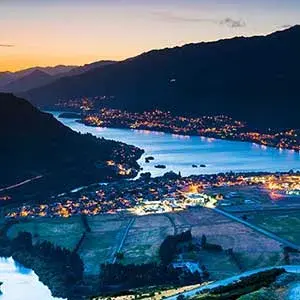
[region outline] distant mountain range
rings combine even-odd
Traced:
[[[7,84],[3,87],[2,88],[3,91],[18,93],[27,91],[27,90],[46,85],[54,81],[54,77],[45,72],[38,69],[37,69],[26,75],[18,79],[14,80],[13,80]]]
[[[35,185],[30,184],[24,185],[28,194],[45,193],[57,193],[72,187],[77,187],[84,184],[105,181],[120,178],[116,172],[107,166],[106,161],[111,160],[136,168],[138,167],[136,161],[142,153],[140,149],[117,142],[97,138],[90,135],[82,135],[73,131],[56,120],[52,115],[41,112],[26,101],[9,94],[0,94],[0,135],[1,139],[0,156],[0,197],[2,189],[37,176],[43,176]],[[12,189],[8,194],[20,192],[22,201],[25,201],[25,189]]]
[[[135,111],[158,109],[167,110],[180,114],[193,114],[197,115],[212,114],[225,114],[249,122],[252,126],[265,127],[300,127],[299,122],[300,50],[300,25],[265,36],[257,36],[248,38],[242,37],[206,43],[191,44],[181,47],[176,47],[171,49],[155,50],[121,62],[93,69],[77,76],[60,79],[46,86],[31,90],[24,94],[33,103],[41,107],[51,106],[61,99],[67,99],[84,96],[90,97],[107,95],[114,96],[114,101],[110,102],[111,107]]]
[[[28,90],[44,86],[64,77],[79,75],[95,68],[100,68],[103,66],[109,65],[115,63],[114,61],[100,61],[80,66],[68,66],[60,65],[53,67],[35,67],[15,72],[0,72],[0,92],[4,92],[19,93],[28,91]]]
[[[78,68],[78,66],[71,66],[57,65],[59,66],[51,67],[35,67],[22,70],[14,72],[0,72],[0,90],[8,90],[10,89],[9,85],[14,83],[25,78],[35,72],[39,71],[42,76],[48,75],[50,77],[49,78],[53,76],[57,76],[61,74],[67,73],[74,69],[74,68]],[[34,83],[30,82],[30,86],[34,85]],[[35,87],[39,86],[37,83]],[[15,86],[17,85],[16,83]]]

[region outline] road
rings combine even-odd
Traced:
[[[274,234],[268,231],[256,226],[233,215],[222,210],[215,208],[213,208],[214,211],[227,217],[248,227],[272,239],[273,239],[286,246],[294,248],[298,250],[300,250],[300,246],[289,241],[285,239],[281,238]]]
[[[262,213],[269,212],[273,213],[276,212],[297,211],[300,210],[300,205],[283,205],[279,207],[276,207],[268,208],[261,206],[263,207],[256,207],[251,209],[247,209],[237,208],[232,209],[232,206],[229,211],[229,209],[227,209],[227,212],[235,214],[243,214],[259,212],[264,212]]]
[[[9,190],[14,189],[29,183],[33,181],[37,180],[43,177],[43,175],[38,175],[38,176],[31,178],[21,182],[14,185],[13,185],[3,188],[0,189],[0,192],[3,192]]]
[[[121,250],[123,246],[130,229],[133,224],[135,220],[135,218],[132,218],[128,224],[125,230],[121,241],[118,247],[114,253],[113,252],[112,264],[116,263],[117,258],[116,255],[117,253],[121,252]]]
[[[286,272],[300,274],[300,265],[284,265],[286,266],[281,266],[271,267],[261,268],[249,271],[244,272],[238,275],[233,276],[223,280],[217,281],[201,287],[179,294],[169,297],[165,298],[165,300],[176,300],[178,296],[178,295],[182,295],[185,297],[191,297],[195,296],[198,292],[201,292],[205,290],[211,290],[217,287],[222,286],[226,286],[233,283],[237,281],[243,277],[247,277],[251,275],[259,273],[264,271],[271,270],[277,268],[282,268],[286,270]]]

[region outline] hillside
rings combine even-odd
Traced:
[[[253,126],[266,127],[300,127],[297,109],[290,109],[294,107],[299,107],[300,61],[299,57],[300,49],[300,26],[296,26],[289,29],[268,35],[248,38],[241,37],[214,42],[193,44],[175,48],[151,51],[125,61],[93,70],[81,75],[62,79],[45,87],[32,90],[24,95],[37,106],[52,106],[59,99],[67,99],[83,96],[98,96],[107,95],[116,97],[110,105],[112,107],[136,111],[152,110],[157,108],[183,114],[224,114],[247,121]]]
[[[79,75],[97,68],[101,68],[105,66],[111,65],[115,63],[116,63],[116,61],[104,60],[103,61],[99,61],[88,64],[86,64],[82,66],[77,67],[73,69],[68,72],[63,74],[65,76],[74,76]]]
[[[86,184],[133,176],[138,168],[136,161],[141,156],[141,150],[121,143],[96,138],[91,135],[84,135],[74,132],[57,121],[52,115],[41,112],[26,101],[9,94],[0,94],[0,135],[1,139],[0,158],[1,171],[0,172],[0,195],[6,192],[1,189],[11,186],[37,176],[42,176],[41,180],[37,180],[37,186],[29,190],[28,193],[45,192],[53,192],[64,191],[68,188],[81,186]],[[128,175],[121,176],[117,170],[106,165],[108,160],[112,160],[134,170]],[[15,193],[13,188],[8,194]],[[20,192],[17,187],[16,192]]]
[[[50,83],[54,81],[54,77],[50,75],[45,72],[38,70],[34,70],[33,72],[28,74],[23,77],[14,80],[1,88],[2,91],[8,92],[12,92],[17,93],[24,92],[33,88],[43,86]]]
[[[59,79],[65,77],[69,77],[82,74],[97,68],[99,70],[101,67],[114,64],[116,61],[99,61],[81,66],[68,66],[60,65],[52,67],[35,67],[15,72],[0,72],[0,92],[13,93],[20,93],[25,92],[29,90],[41,87],[54,82]]]
[[[26,91],[31,89],[40,87],[44,85],[52,83],[55,79],[60,78],[63,74],[71,72],[74,68],[77,69],[77,67],[73,66],[69,66],[60,65],[52,67],[34,67],[14,72],[0,72],[0,92],[10,92],[17,93]]]
[[[15,80],[14,74],[10,72],[0,72],[0,89],[5,86],[9,84],[13,81]]]

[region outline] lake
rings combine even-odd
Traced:
[[[62,300],[58,298],[52,297],[51,293],[47,286],[40,282],[38,277],[33,271],[15,263],[12,258],[0,258],[0,281],[4,283],[1,287],[2,295],[0,295],[0,300],[33,300],[37,299],[48,300]]]
[[[143,167],[143,172],[150,172],[154,176],[159,176],[168,171],[180,172],[184,176],[188,176],[194,174],[208,174],[233,171],[238,172],[266,171],[270,172],[296,170],[300,170],[300,154],[291,150],[281,150],[250,143],[221,140],[196,136],[182,136],[171,134],[141,130],[105,128],[92,127],[79,123],[74,119],[68,119],[58,118],[60,112],[52,112],[53,115],[61,122],[75,131],[83,133],[90,133],[96,136],[119,141],[137,146],[145,150],[143,157],[139,160],[139,164]],[[145,156],[154,156],[155,160],[149,164],[145,163]],[[158,164],[166,165],[167,169],[156,169],[154,166]],[[192,168],[193,164],[199,165],[204,164],[207,168]]]

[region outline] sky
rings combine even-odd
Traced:
[[[248,36],[266,34],[300,23],[300,0],[143,0],[0,0],[0,71],[13,71],[35,66],[52,66],[60,64],[71,65],[80,65],[104,59],[115,60],[121,60],[154,49],[177,46],[193,42],[209,41],[236,36]]]

